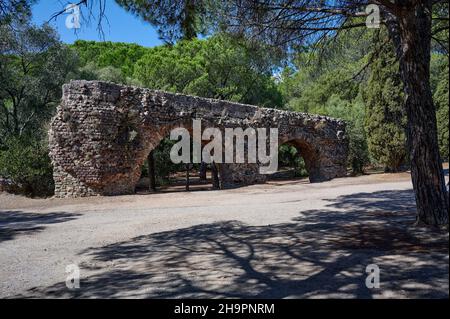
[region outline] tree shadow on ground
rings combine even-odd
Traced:
[[[0,242],[12,240],[21,235],[26,235],[42,231],[46,228],[45,225],[60,223],[69,221],[75,219],[79,214],[68,213],[64,212],[41,213],[37,213],[18,211],[0,211]]]
[[[235,221],[198,225],[187,228],[142,236],[126,241],[86,250],[81,255],[89,257],[89,261],[81,265],[81,289],[70,291],[61,283],[31,291],[25,296],[44,297],[113,298],[117,297],[146,298],[372,298],[377,297],[448,298],[448,232],[433,231],[412,227],[414,220],[414,197],[410,190],[352,194],[329,200],[328,209],[302,211],[292,223],[258,226],[251,226]],[[377,264],[380,269],[381,288],[376,289],[366,288],[366,266],[370,264]]]

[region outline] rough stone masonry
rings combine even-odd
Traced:
[[[259,107],[205,98],[190,96],[96,81],[73,81],[63,86],[62,100],[52,121],[49,136],[50,155],[54,167],[55,197],[79,197],[83,196],[133,194],[141,173],[141,168],[150,151],[157,147],[163,138],[167,137],[173,128],[182,127],[192,131],[192,119],[201,119],[203,127],[216,127],[223,131],[227,127],[279,128],[279,145],[287,143],[296,147],[305,161],[311,182],[320,182],[345,175],[348,150],[348,140],[345,133],[345,125],[343,121],[326,117]],[[218,164],[221,189],[264,182],[267,176],[259,174],[259,164]]]

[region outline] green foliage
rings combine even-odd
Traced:
[[[449,161],[449,109],[447,103],[447,107],[442,107],[438,109],[437,114],[438,137],[439,143],[439,148],[442,160]],[[448,97],[448,88],[447,90],[447,99]],[[447,102],[448,104],[448,99]]]
[[[161,185],[168,184],[170,175],[177,172],[184,170],[184,164],[175,164],[171,161],[170,156],[170,151],[173,146],[176,142],[169,139],[165,137],[160,143],[153,151],[155,166],[156,184]],[[146,161],[143,167],[142,172],[142,176],[148,176],[148,162]]]
[[[407,155],[405,130],[406,126],[406,117],[403,106],[404,101],[403,92],[403,87],[398,70],[398,65],[393,49],[390,46],[382,48],[376,60],[371,64],[371,74],[364,90],[364,98],[366,106],[366,115],[365,127],[367,134],[369,151],[374,160],[385,168],[385,171],[398,171],[400,167],[405,161]]]
[[[121,70],[115,67],[111,66],[102,67],[102,68],[96,66],[93,62],[89,62],[89,63],[82,67],[78,71],[78,78],[86,80],[98,80],[111,82],[119,84],[124,84],[128,82],[126,78],[122,74]]]
[[[131,77],[133,76],[135,64],[149,49],[143,47],[136,44],[105,42],[86,41],[78,40],[71,47],[77,52],[82,66],[90,65],[91,68],[101,69],[107,67],[113,67],[120,70],[124,78]]]
[[[15,184],[20,186],[20,190],[31,195],[50,195],[53,190],[52,170],[45,139],[47,131],[47,124],[61,96],[61,87],[72,76],[77,64],[77,58],[73,51],[60,42],[56,33],[50,26],[46,25],[40,27],[32,25],[28,19],[17,19],[7,25],[0,25],[0,176],[9,179]]]
[[[298,151],[294,146],[284,144],[279,147],[278,158],[280,168],[285,167],[294,168],[294,177],[304,177],[308,176],[308,172],[307,172],[305,163]]]
[[[254,52],[243,43],[236,42],[225,35],[217,35],[205,40],[182,41],[173,46],[162,46],[150,49],[148,53],[137,62],[135,69],[135,78],[145,86],[151,88],[200,96],[227,100],[264,106],[278,107],[282,105],[281,96],[272,77],[272,71],[273,65],[270,57],[262,52]]]
[[[440,153],[443,160],[449,160],[449,76],[448,57],[444,55],[440,56],[435,58],[439,60],[438,66],[440,66],[438,70],[435,74],[436,82],[433,99],[437,110],[437,114],[438,137]]]
[[[354,174],[360,174],[364,172],[364,166],[370,163],[368,150],[366,133],[364,129],[365,109],[364,104],[360,95],[351,101],[347,101],[341,98],[337,95],[332,95],[328,100],[325,107],[327,114],[332,117],[342,119],[348,124],[346,129],[349,140],[349,151],[348,162]]]
[[[281,95],[272,76],[274,65],[274,58],[263,50],[256,50],[247,43],[241,42],[224,35],[219,34],[204,40],[179,41],[175,46],[164,45],[152,48],[145,48],[131,44],[105,42],[101,43],[89,41],[76,41],[73,46],[80,58],[81,68],[78,77],[83,79],[92,80],[96,79],[126,84],[134,84],[155,89],[234,101],[273,107],[282,107]]]
[[[0,150],[0,176],[11,180],[21,191],[28,195],[35,196],[48,196],[52,195],[54,186],[52,172],[53,174],[52,166],[48,154],[47,141],[38,139],[34,136],[24,136],[20,137],[14,137],[10,138],[5,142]]]
[[[358,95],[358,84],[355,82],[346,83],[342,80],[348,78],[349,75],[342,70],[335,70],[330,72],[324,72],[316,79],[309,78],[301,73],[293,77],[293,79],[288,79],[287,82],[295,82],[294,90],[299,94],[294,93],[291,98],[287,98],[288,102],[288,108],[297,111],[326,115],[327,113],[325,106],[331,95],[338,95],[346,100],[352,100]],[[290,83],[285,83],[288,85],[293,85]]]
[[[365,108],[360,91],[360,83],[365,81],[365,73],[355,77],[367,62],[368,57],[371,51],[371,35],[363,32],[362,34],[353,31],[346,33],[328,46],[326,51],[320,55],[306,51],[297,55],[293,65],[283,70],[280,76],[279,88],[282,93],[286,108],[296,111],[325,115],[345,120],[347,124],[347,134],[349,138],[349,165],[355,174],[362,174],[364,166],[369,163],[369,159],[366,135],[364,130]],[[355,40],[367,46],[355,46]]]
[[[31,15],[31,8],[36,2],[36,0],[2,0],[0,3],[0,25],[7,25],[12,23],[13,21],[24,20],[28,19]]]
[[[433,5],[432,14],[433,17],[432,22],[432,35],[433,33],[432,42],[432,50],[439,52],[448,56],[449,50],[449,1],[438,1]]]
[[[72,50],[61,44],[55,31],[50,26],[46,25],[39,27],[33,25],[28,21],[18,22],[11,26],[0,26],[0,124],[0,145],[7,136],[19,136],[40,131],[44,122],[49,120],[60,98],[62,85],[72,76],[77,64],[77,58]]]
[[[365,74],[360,72],[373,49],[374,35],[364,30],[349,30],[344,32],[336,39],[326,44],[321,52],[316,52],[306,48],[297,54],[292,64],[281,72],[280,89],[287,104],[287,108],[297,111],[328,115],[324,105],[333,94],[348,102],[353,100],[359,95],[359,83],[365,80]]]

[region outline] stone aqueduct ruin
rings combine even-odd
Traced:
[[[69,197],[129,194],[134,192],[141,173],[141,168],[149,153],[176,127],[184,127],[191,131],[192,119],[202,119],[202,126],[216,127],[222,130],[226,127],[267,127],[279,127],[279,145],[288,143],[296,147],[305,161],[311,183],[324,181],[346,175],[346,162],[348,150],[348,141],[345,134],[345,125],[343,121],[321,116],[263,108],[224,101],[169,93],[134,87],[121,86],[110,83],[94,81],[73,81],[63,87],[63,98],[52,121],[49,133],[50,156],[54,167],[55,197]],[[267,176],[259,174],[258,164],[218,164],[220,187],[225,188],[264,182]]]

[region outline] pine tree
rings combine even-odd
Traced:
[[[389,45],[380,49],[371,67],[371,74],[368,80],[366,88],[364,92],[366,111],[365,127],[369,151],[371,156],[378,164],[382,165],[387,172],[396,172],[405,161],[406,157],[406,138],[405,134],[406,118],[403,108],[404,99],[402,86],[395,54]]]
[[[449,160],[449,78],[448,59],[444,57],[441,67],[440,72],[438,76],[438,81],[435,92],[433,97],[436,107],[437,111],[436,115],[437,119],[438,136],[439,146],[440,153],[443,160]]]

